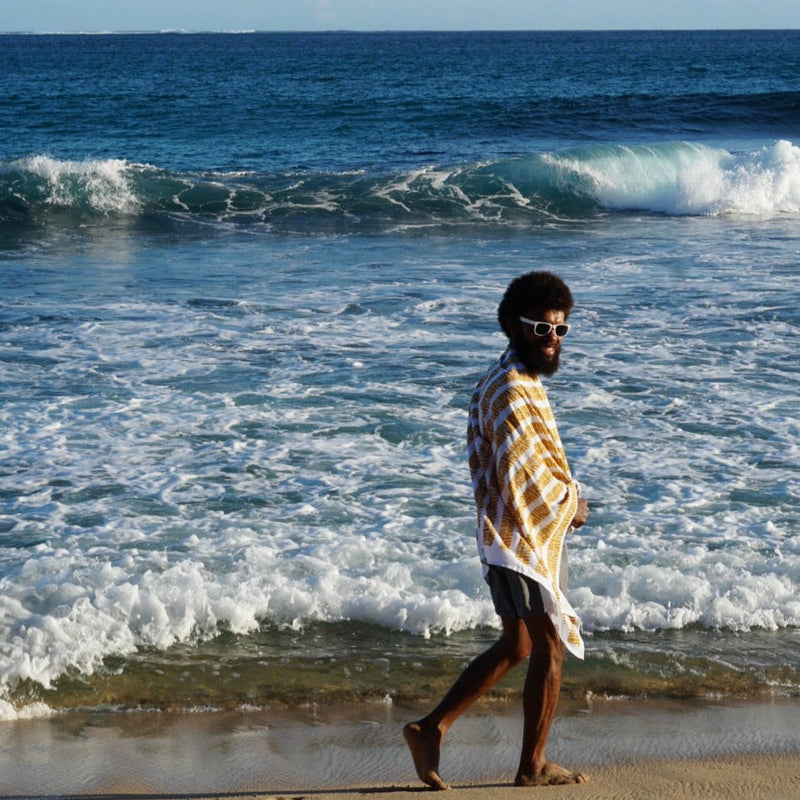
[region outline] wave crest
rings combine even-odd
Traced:
[[[771,215],[800,213],[800,148],[783,139],[756,152],[741,154],[688,142],[632,146],[616,145],[592,146],[456,167],[427,166],[396,174],[372,174],[364,172],[323,173],[299,170],[286,172],[176,173],[123,160],[64,161],[41,155],[0,164],[0,220],[49,224],[55,220],[84,223],[87,218],[161,216],[168,215],[236,223],[255,222],[281,227],[325,228],[332,225],[360,228],[466,225],[525,225],[591,216],[599,210],[677,215]]]
[[[654,146],[623,147],[619,146],[585,148],[569,153],[543,156],[563,180],[580,183],[601,207],[614,210],[637,210],[676,215],[721,215],[726,214],[765,215],[800,212],[800,149],[788,141],[782,140],[757,152],[735,155],[725,150],[685,142]]]

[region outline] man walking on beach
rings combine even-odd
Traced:
[[[574,303],[569,289],[559,277],[547,272],[530,272],[511,282],[498,308],[499,324],[509,340],[509,346],[478,383],[469,408],[468,453],[478,519],[477,538],[479,556],[503,630],[500,640],[469,665],[436,708],[424,718],[403,728],[419,779],[434,789],[449,788],[438,774],[440,748],[446,732],[463,711],[483,695],[512,668],[530,655],[523,695],[524,726],[521,755],[514,785],[525,786],[582,783],[586,778],[545,760],[545,744],[558,702],[565,648],[583,658],[583,646],[576,615],[563,593],[564,542],[567,531],[585,524],[589,508],[572,476],[540,376],[550,376],[558,369],[561,343],[569,328],[567,320]]]

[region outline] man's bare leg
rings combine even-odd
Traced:
[[[503,632],[501,639],[470,663],[437,707],[428,715],[419,721],[406,725],[403,732],[411,753],[418,776],[427,785],[435,789],[448,789],[447,785],[438,774],[441,744],[448,730],[463,711],[488,691],[504,675],[530,653],[530,638],[525,621],[514,618],[502,618]]]
[[[573,773],[545,759],[545,748],[550,728],[558,705],[565,648],[548,616],[541,615],[525,619],[532,645],[532,652],[523,693],[524,726],[522,748],[519,767],[515,780],[516,786],[562,785],[586,782],[586,777],[579,773]]]

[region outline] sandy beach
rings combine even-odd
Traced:
[[[673,800],[680,798],[723,798],[796,800],[800,791],[800,761],[796,756],[749,756],[744,758],[678,761],[655,760],[642,763],[602,767],[596,770],[590,783],[576,786],[527,790],[554,794],[562,798],[580,798],[584,800],[607,800],[625,798]],[[445,795],[452,799],[518,800],[523,790],[502,784],[476,782],[468,785],[455,784]],[[386,800],[419,797],[420,789],[388,786],[348,790],[307,792],[293,797],[320,797],[326,800],[349,800],[375,794]],[[286,797],[282,795],[260,795],[268,800]]]
[[[743,759],[725,759],[678,761],[656,761],[597,769],[590,783],[576,786],[527,790],[554,794],[558,797],[586,800],[617,800],[624,798],[674,800],[681,798],[723,798],[796,800],[800,791],[800,763],[797,756],[747,757]],[[392,800],[419,797],[421,789],[415,788],[388,786],[336,791],[320,791],[308,792],[292,797],[319,797],[328,800],[350,800],[376,794],[385,800]],[[476,782],[468,785],[455,784],[445,795],[452,800],[482,798],[489,800],[518,800],[523,790],[502,784]],[[254,796],[270,800],[284,799],[287,795],[266,794]]]
[[[146,713],[64,714],[48,718],[5,722],[0,727],[0,797],[203,797],[324,798],[334,800],[377,794],[388,800],[429,792],[417,780],[400,733],[403,722],[413,719],[420,709],[378,704],[369,706],[227,713]],[[714,702],[600,701],[563,705],[550,737],[549,756],[565,766],[588,773],[589,784],[528,790],[582,798],[793,798],[800,797],[800,699],[785,699],[762,702]],[[525,791],[512,786],[521,721],[516,704],[486,703],[463,717],[451,731],[442,756],[441,773],[452,785],[447,797],[505,799]]]

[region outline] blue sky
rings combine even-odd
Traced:
[[[0,31],[247,30],[384,30],[553,29],[800,28],[800,0],[592,0],[0,0]]]

